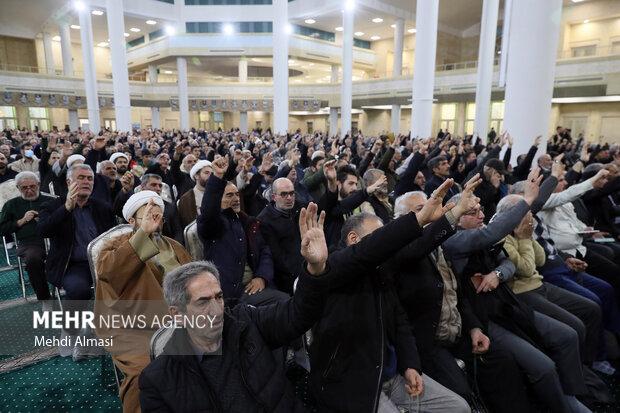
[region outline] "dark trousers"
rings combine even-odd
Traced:
[[[599,331],[602,320],[601,309],[595,302],[549,283],[545,282],[542,286],[534,290],[516,295],[536,311],[546,315],[564,323],[575,329],[579,337],[582,360],[586,365],[590,365],[594,360],[598,343]]]
[[[613,252],[607,255],[601,254],[601,252],[610,250],[599,249],[600,246],[593,247],[589,244],[585,256],[581,256],[581,254],[577,254],[577,258],[583,259],[588,265],[587,269],[588,273],[611,284],[614,289],[616,300],[620,300],[620,267],[613,260]]]
[[[65,291],[64,311],[70,312],[81,311],[85,310],[88,305],[88,301],[92,296],[91,285],[92,287],[92,278],[88,262],[70,262],[68,266],[62,281],[62,285]],[[68,334],[76,334],[79,329],[67,328]]]
[[[50,293],[45,274],[45,261],[46,255],[44,246],[38,243],[26,243],[19,245],[17,252],[23,261],[26,267],[31,285],[36,294],[38,300],[46,300],[50,298]]]
[[[251,295],[243,293],[239,300],[239,302],[257,307],[261,306],[289,300],[290,296],[284,292],[276,289],[270,288],[266,288],[261,291],[257,293]]]
[[[455,358],[463,360],[470,379],[476,381],[483,399],[490,411],[505,412],[529,412],[531,409],[522,376],[514,357],[507,351],[491,342],[488,353],[478,356],[474,367],[474,357],[472,353],[471,340],[469,336],[460,338],[458,343],[453,346],[446,346],[438,342],[430,350],[430,354],[422,355],[423,372],[444,386],[468,400],[472,393],[472,388],[469,384],[467,376],[456,363]]]
[[[597,351],[597,360],[605,360],[606,358],[604,331],[607,330],[620,334],[620,313],[614,293],[613,287],[605,281],[584,272],[577,272],[573,271],[564,264],[543,273],[545,281],[564,289],[594,301],[601,308],[603,320],[601,328],[599,330],[599,341]]]

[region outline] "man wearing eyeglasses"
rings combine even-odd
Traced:
[[[39,301],[43,301],[44,310],[51,309],[51,303],[47,301],[50,297],[49,289],[45,277],[45,251],[43,238],[37,234],[36,229],[39,211],[43,203],[54,199],[49,196],[43,195],[39,192],[40,184],[39,177],[34,173],[27,170],[18,174],[15,179],[16,185],[22,196],[11,199],[3,206],[0,218],[0,232],[4,237],[15,233],[18,241],[18,255],[23,259],[26,266],[31,284]]]
[[[297,223],[301,209],[307,205],[296,201],[294,184],[287,178],[278,178],[272,183],[272,201],[257,217],[260,222],[261,233],[267,242],[271,251],[274,263],[274,281],[277,288],[292,295],[294,281],[298,276],[303,260],[300,251],[301,239]],[[335,159],[323,164],[323,171],[328,183],[328,189],[318,201],[319,210],[329,210],[337,205],[337,176],[335,166]]]

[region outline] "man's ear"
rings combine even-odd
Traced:
[[[348,245],[352,245],[357,243],[358,241],[359,243],[359,237],[357,233],[353,231],[352,231],[347,234]]]
[[[133,226],[136,221],[133,217],[129,217],[128,219],[128,223]]]

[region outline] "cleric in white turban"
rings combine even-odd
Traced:
[[[127,201],[124,206],[122,210],[123,218],[129,222],[129,218],[132,218],[141,206],[148,204],[152,198],[155,204],[155,205],[159,206],[161,213],[164,209],[164,204],[163,200],[160,195],[153,191],[147,190],[143,190],[132,195]]]

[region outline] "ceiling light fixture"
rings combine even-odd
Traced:
[[[140,29],[138,28],[133,27],[129,29],[131,30],[129,31],[134,32],[140,32]]]
[[[407,30],[409,34],[410,33],[416,33],[417,30],[414,28],[409,29]]]
[[[366,33],[362,32],[355,32],[354,35],[357,36],[362,36]]]
[[[232,35],[234,32],[233,26],[230,24],[225,24],[223,27],[223,33],[227,35]]]
[[[152,20],[148,20],[147,19],[146,24],[151,25],[156,25],[157,23],[156,21]]]
[[[55,41],[59,41],[61,40],[60,36],[57,35],[57,36],[52,37],[52,40]]]
[[[397,25],[393,24],[389,27],[394,28],[396,28],[396,26]]]
[[[73,29],[79,30],[80,28],[80,26],[78,25],[70,25],[70,28]]]
[[[371,40],[380,40],[381,38],[380,36],[374,35],[376,36],[371,36]]]
[[[309,66],[313,66],[316,64],[312,63],[309,63]]]
[[[316,23],[316,20],[312,19],[306,19],[304,22],[307,24],[312,24]]]
[[[75,9],[79,11],[81,11],[85,10],[85,6],[83,2],[81,1],[76,1],[74,4]]]
[[[174,35],[176,31],[174,27],[170,26],[166,26],[164,29],[166,34],[170,36],[172,36]]]
[[[589,19],[586,19],[582,22],[585,24],[589,23]]]
[[[373,17],[372,22],[376,23],[380,23],[383,22],[383,19],[378,17],[379,18],[374,18]]]
[[[340,26],[338,27],[336,27],[335,30],[341,32],[345,29],[344,28]]]
[[[97,44],[100,47],[105,47],[109,45],[109,43],[107,42],[101,42]]]
[[[165,70],[164,73],[165,74],[172,74],[173,72],[169,70]]]
[[[124,35],[124,37],[129,37],[130,35],[130,34],[125,32]]]
[[[92,13],[93,15],[100,16],[104,14],[104,12],[100,10],[93,10]]]

